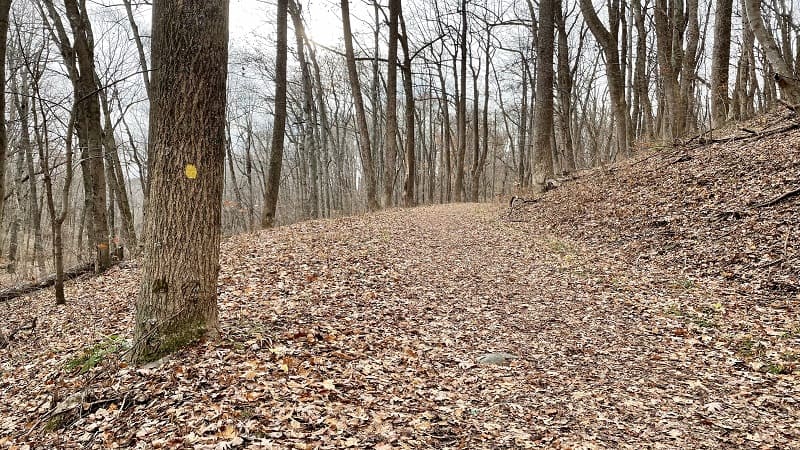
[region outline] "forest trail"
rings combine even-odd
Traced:
[[[103,276],[68,286],[69,306],[54,310],[50,292],[0,306],[38,317],[38,328],[22,333],[3,354],[0,445],[23,442],[60,448],[91,447],[225,448],[220,443],[253,448],[723,448],[762,447],[795,448],[800,440],[799,392],[796,374],[768,358],[799,344],[800,328],[779,302],[755,304],[718,284],[688,281],[679,269],[670,270],[620,258],[608,249],[550,233],[537,222],[508,222],[506,207],[480,203],[392,210],[350,218],[314,221],[231,238],[224,242],[220,288],[221,340],[184,350],[157,366],[141,369],[126,366],[115,346],[87,376],[64,368],[87,348],[92,354],[131,334],[132,300],[136,294],[138,271],[132,266],[116,268]],[[84,393],[82,418],[67,415],[60,433],[42,431],[43,423],[54,423],[46,413],[73,393]],[[519,356],[504,366],[475,364],[480,355],[498,350]],[[9,312],[3,312],[2,327],[11,328]]]

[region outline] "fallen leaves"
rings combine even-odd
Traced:
[[[652,171],[658,159],[590,182],[586,177],[547,194],[527,212],[530,222],[507,222],[500,206],[465,204],[387,211],[365,216],[309,222],[229,239],[223,245],[219,291],[222,339],[186,349],[150,367],[130,367],[111,349],[85,375],[64,370],[67,363],[112,335],[129,336],[138,275],[135,267],[116,268],[101,277],[68,285],[68,306],[54,309],[50,292],[11,302],[0,323],[4,329],[38,316],[37,330],[11,342],[0,358],[0,447],[35,445],[52,448],[306,448],[311,449],[510,448],[738,448],[759,445],[788,448],[800,441],[800,394],[791,356],[800,354],[800,326],[795,299],[768,285],[768,280],[790,284],[795,269],[780,264],[754,269],[754,264],[797,257],[787,232],[795,229],[794,198],[747,214],[716,214],[747,209],[747,198],[768,199],[781,187],[776,177],[755,192],[755,176],[738,179],[740,156],[723,147],[714,154],[698,148],[690,159],[666,166],[664,180]],[[73,395],[81,395],[79,412],[56,433],[43,430],[48,414]],[[784,166],[750,154],[746,158],[768,167]],[[490,353],[498,363],[477,364]],[[787,224],[777,225],[779,210]],[[749,234],[738,226],[751,223]]]

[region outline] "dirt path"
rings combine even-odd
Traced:
[[[224,340],[184,351],[157,368],[137,369],[118,364],[110,353],[89,383],[86,375],[68,374],[63,365],[108,334],[130,332],[130,300],[136,293],[136,268],[118,269],[104,277],[71,287],[72,304],[55,312],[48,306],[49,294],[15,306],[40,317],[37,332],[3,351],[0,444],[16,441],[45,442],[62,447],[152,446],[213,448],[221,442],[264,448],[800,448],[800,386],[789,367],[768,366],[770,355],[800,348],[800,323],[783,302],[755,303],[738,297],[730,287],[687,281],[680,275],[646,267],[536,228],[536,224],[505,222],[499,206],[467,204],[387,211],[375,215],[307,223],[232,239],[224,244],[219,294]],[[49,408],[55,391],[63,398],[86,388],[88,403],[111,399],[59,433],[34,432],[24,439],[19,436]],[[476,365],[476,357],[496,350],[518,355],[508,366]],[[768,331],[765,341],[754,330]],[[92,314],[80,313],[91,305]]]

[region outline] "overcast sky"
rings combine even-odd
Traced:
[[[274,2],[261,0],[231,0],[230,7],[230,31],[232,42],[236,43],[240,41],[247,42],[256,34],[264,37],[273,35],[275,19]],[[303,14],[307,24],[307,32],[310,38],[321,45],[334,46],[341,40],[342,30],[339,2],[331,0],[300,0],[304,8]],[[363,0],[351,0],[351,12],[354,30],[358,28],[359,21],[356,17],[363,17],[368,11]],[[291,28],[291,18],[288,22]],[[290,35],[290,41],[294,40]]]

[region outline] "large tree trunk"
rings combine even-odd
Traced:
[[[636,58],[633,83],[634,83],[634,93],[633,108],[635,109],[634,120],[637,120],[639,135],[643,135],[650,139],[654,136],[653,114],[653,110],[649,95],[649,78],[646,73],[648,56],[647,47],[647,37],[643,10],[647,3],[643,6],[640,2],[632,2],[632,6],[635,25],[637,31]]]
[[[355,110],[359,137],[359,146],[366,193],[367,209],[373,211],[379,209],[376,191],[375,171],[371,151],[369,131],[367,125],[360,82],[358,76],[352,41],[352,36],[349,11],[349,0],[341,0],[344,39],[346,56],[346,61]]]
[[[318,143],[317,121],[313,111],[314,107],[311,75],[308,62],[306,58],[305,37],[305,32],[300,9],[294,1],[288,0],[288,11],[291,16],[295,33],[297,56],[301,69],[303,96],[302,112],[303,116],[303,126],[302,147],[307,155],[310,175],[309,186],[308,208],[310,218],[319,218],[320,208],[318,170]]]
[[[460,66],[459,87],[458,91],[459,99],[457,106],[458,148],[456,159],[455,194],[455,202],[461,202],[464,198],[464,178],[466,147],[467,141],[466,118],[466,74],[468,54],[467,53],[467,34],[468,30],[467,13],[467,0],[462,0],[460,9],[461,21],[461,28],[459,41],[460,55]]]
[[[668,115],[662,117],[669,117],[668,126],[664,127],[669,138],[674,139],[681,135],[684,121],[683,111],[681,107],[681,100],[679,80],[679,75],[682,68],[680,51],[682,47],[674,42],[682,32],[682,27],[675,23],[677,15],[683,12],[677,12],[675,5],[669,4],[667,0],[656,0],[654,14],[655,29],[657,38],[657,53],[659,72],[663,80],[665,97],[668,111]]]
[[[557,35],[558,54],[557,63],[557,97],[559,101],[559,130],[561,139],[563,160],[561,168],[562,172],[571,172],[575,170],[575,162],[573,141],[571,129],[573,80],[569,60],[568,31],[566,25],[566,11],[562,1],[556,1],[555,23]]]
[[[553,125],[553,86],[554,24],[555,4],[554,0],[539,0],[539,21],[537,43],[536,47],[537,63],[535,120],[534,157],[534,164],[532,172],[534,179],[534,186],[539,190],[544,190],[547,179],[553,176],[554,171],[551,144]]]
[[[714,128],[722,126],[727,121],[730,99],[729,101],[728,87],[731,41],[732,12],[733,0],[718,0],[717,5],[712,56],[711,81],[711,115]]]
[[[3,224],[5,196],[5,177],[7,162],[7,151],[8,141],[6,131],[5,115],[6,105],[6,101],[5,88],[0,91],[0,193],[0,224]],[[9,16],[11,0],[0,0],[0,73],[5,78],[7,41],[7,35],[9,24]]]
[[[110,267],[111,261],[110,255],[108,222],[106,210],[106,182],[103,152],[103,136],[98,86],[94,64],[94,41],[91,25],[85,5],[75,0],[64,0],[64,6],[73,36],[72,50],[64,55],[74,55],[75,60],[71,73],[74,90],[74,98],[76,105],[76,126],[82,146],[82,174],[84,178],[86,205],[91,213],[89,228],[89,235],[96,258],[96,269],[99,273]],[[58,25],[62,48],[69,46],[69,40],[62,26]],[[54,19],[56,14],[50,4],[49,8]]]
[[[153,6],[152,57],[154,68],[151,85],[153,95],[150,113],[150,125],[154,139],[149,152],[151,189],[150,210],[145,222],[146,235],[140,292],[136,303],[135,336],[132,359],[139,362],[153,360],[206,336],[214,338],[218,335],[217,285],[221,228],[221,206],[224,172],[228,21],[228,0],[206,0],[202,2],[186,2],[179,0],[156,0]]]
[[[764,51],[770,64],[775,71],[774,78],[780,88],[784,100],[794,103],[800,101],[800,83],[795,77],[792,69],[782,56],[776,43],[773,37],[766,28],[760,10],[761,0],[744,0],[744,5],[750,28]]]
[[[697,122],[694,118],[692,105],[697,67],[697,52],[700,33],[698,15],[698,0],[687,0],[686,5],[686,46],[683,54],[680,89],[681,108],[684,121],[681,125],[681,129],[684,133],[695,128]]]
[[[621,70],[617,33],[619,25],[619,17],[620,11],[614,8],[609,8],[609,18],[610,26],[607,30],[598,17],[590,0],[580,0],[580,7],[589,28],[599,43],[605,57],[605,63],[609,90],[615,125],[616,151],[627,155],[632,144],[632,135],[630,131],[630,117],[626,103],[624,87],[624,74]]]
[[[387,64],[386,95],[386,114],[385,147],[384,180],[382,199],[382,206],[387,207],[392,206],[394,189],[397,154],[397,133],[398,129],[397,118],[397,65],[399,14],[401,6],[400,0],[389,0],[389,30]]]
[[[403,192],[403,203],[405,207],[410,207],[416,204],[415,192],[416,188],[417,164],[415,150],[416,129],[415,104],[413,89],[413,76],[410,50],[408,44],[408,36],[405,22],[401,9],[400,14],[400,21],[402,32],[399,40],[404,52],[404,57],[402,66],[403,78],[403,85],[405,100],[404,120],[405,122],[405,153],[406,175]],[[422,187],[424,191],[424,181]]]

